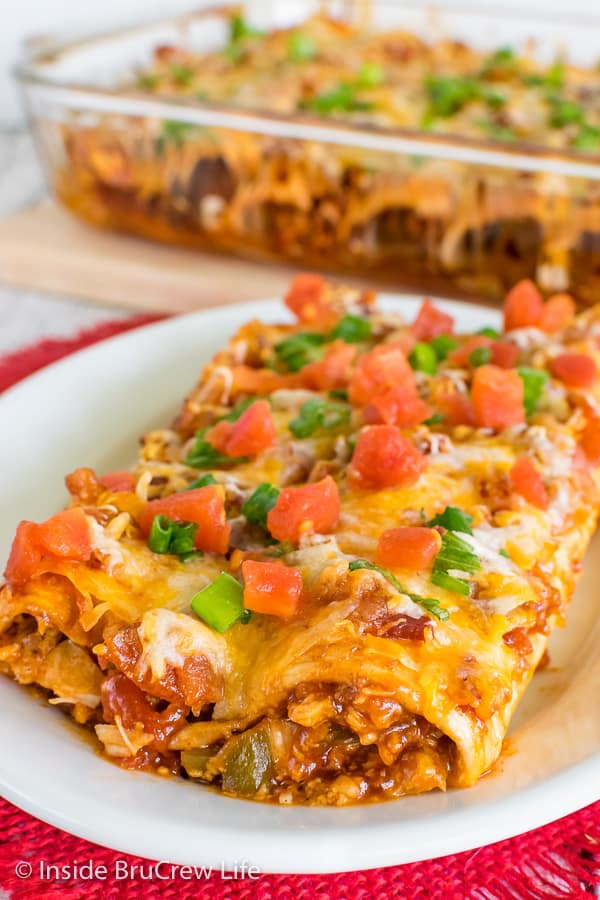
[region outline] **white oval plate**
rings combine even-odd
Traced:
[[[244,859],[264,872],[334,872],[397,864],[456,852],[493,842],[546,823],[600,798],[600,607],[596,587],[600,573],[600,545],[597,540],[587,556],[583,578],[570,611],[568,628],[555,634],[551,642],[551,667],[535,676],[511,725],[509,748],[495,771],[468,790],[433,793],[376,805],[338,809],[262,805],[223,797],[212,790],[185,781],[126,771],[104,760],[59,711],[40,702],[6,678],[0,678],[1,739],[0,744],[0,792],[19,807],[64,830],[123,852],[175,863],[229,868]],[[150,428],[168,422],[195,381],[203,363],[252,315],[275,321],[283,317],[280,303],[266,301],[200,312],[168,320],[119,336],[80,352],[25,380],[0,398],[0,471],[3,475],[0,559],[6,559],[16,524],[22,518],[42,519],[62,507],[67,500],[62,475],[81,465],[91,465],[102,473],[134,461],[138,436]],[[441,302],[464,330],[498,324],[497,312],[453,302]],[[414,316],[421,299],[387,296],[384,305]]]

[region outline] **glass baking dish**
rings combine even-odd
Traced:
[[[59,201],[81,218],[95,225],[168,243],[279,260],[366,277],[395,286],[479,298],[497,298],[520,277],[535,278],[545,292],[570,291],[585,305],[600,299],[600,155],[405,130],[364,127],[302,115],[284,115],[204,102],[149,96],[121,87],[159,46],[184,45],[202,52],[224,46],[227,40],[226,5],[216,3],[178,18],[38,50],[22,62],[17,73],[49,185]],[[567,19],[447,6],[437,11],[429,3],[376,0],[368,7],[373,28],[401,27],[424,37],[442,34],[489,51],[505,45],[525,49],[548,62],[560,51],[579,66],[597,65],[600,18]],[[248,0],[243,13],[254,26],[271,29],[296,25],[325,4],[311,0]],[[326,3],[329,13],[346,18],[365,16],[364,2]]]

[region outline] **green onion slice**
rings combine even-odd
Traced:
[[[173,530],[173,523],[167,516],[159,514],[153,520],[148,539],[148,546],[151,551],[155,553],[162,554],[168,553]]]
[[[188,484],[184,490],[186,491],[203,487],[219,483],[218,482],[211,472],[204,475]]]
[[[411,600],[440,620],[444,621],[448,619],[450,615],[449,611],[440,605],[436,599],[413,594],[407,590],[391,571],[365,559],[354,559],[349,564],[349,571],[353,571],[364,569],[375,571],[381,575],[388,581],[401,593],[408,596]]]
[[[490,362],[492,355],[490,347],[480,346],[473,349],[468,356],[468,362],[471,367],[474,368],[484,365]]]
[[[173,530],[169,547],[169,552],[178,555],[186,555],[195,551],[195,547],[194,543],[198,527],[197,523],[174,523]]]
[[[345,389],[331,389],[329,392],[329,396],[334,400],[340,400],[344,402],[348,402],[348,391]]]
[[[585,152],[597,152],[600,148],[600,127],[585,123],[581,123],[578,133],[574,140],[573,144],[576,149]]]
[[[554,128],[561,128],[568,125],[575,124],[584,124],[584,108],[577,102],[560,98],[553,98],[551,101],[551,112],[549,118],[549,125]]]
[[[289,59],[296,63],[300,63],[309,61],[315,58],[317,52],[315,44],[312,38],[309,35],[297,32],[290,35],[287,50]]]
[[[549,378],[549,373],[545,370],[522,366],[516,369],[523,382],[524,390],[524,407],[526,415],[529,416],[533,414],[541,398],[545,384]]]
[[[184,86],[188,86],[192,81],[194,77],[194,70],[182,63],[175,62],[170,66],[169,73],[170,77],[179,85]]]
[[[457,76],[429,75],[424,82],[429,101],[429,116],[445,118],[452,116],[459,111],[468,103],[479,98],[480,94],[480,87],[474,78]]]
[[[305,402],[300,408],[298,416],[290,421],[288,426],[293,435],[298,438],[306,438],[322,428],[330,430],[344,426],[350,421],[351,411],[349,406],[341,403],[329,402],[315,398]]]
[[[325,336],[317,333],[306,332],[292,335],[278,343],[274,346],[277,362],[288,371],[294,372],[298,371],[306,365],[321,358],[324,352],[322,346],[325,342]]]
[[[235,15],[230,20],[230,37],[231,41],[238,41],[246,38],[257,37],[263,37],[265,33],[249,25],[241,15]]]
[[[443,423],[445,417],[441,413],[435,412],[429,417],[423,420],[423,425],[424,424],[430,427]]]
[[[151,551],[158,554],[171,554],[178,555],[182,559],[190,554],[196,552],[194,543],[198,528],[197,523],[185,522],[175,522],[165,515],[159,514],[153,520],[148,539],[148,546]]]
[[[368,340],[372,334],[372,326],[370,321],[365,318],[348,314],[341,319],[330,334],[330,340],[341,339],[348,343],[359,343]]]
[[[441,571],[458,570],[470,573],[474,573],[480,569],[481,565],[479,558],[473,551],[470,545],[463,539],[459,537],[457,533],[448,531],[442,537],[442,546],[436,557],[434,564],[434,571]]]
[[[293,545],[288,541],[284,541],[282,542],[276,543],[269,548],[267,555],[271,557],[281,557],[293,552],[295,549]]]
[[[429,527],[437,526],[441,526],[450,531],[472,534],[471,525],[473,521],[473,517],[460,509],[452,506],[447,506],[443,512],[433,517],[428,523]]]
[[[442,537],[442,546],[435,560],[431,580],[435,585],[465,596],[470,595],[470,584],[468,580],[450,574],[450,571],[455,570],[472,574],[480,569],[481,564],[479,559],[470,546],[454,532],[448,531]]]
[[[373,109],[373,103],[360,99],[356,95],[357,86],[349,83],[344,82],[331,89],[304,100],[300,102],[300,107],[324,115],[340,112],[368,111]]]
[[[236,422],[249,407],[255,403],[258,398],[254,397],[250,397],[241,401],[233,407],[231,411],[218,420],[221,421]]]
[[[360,68],[357,74],[356,83],[359,88],[373,88],[379,86],[383,83],[385,75],[383,67],[377,63],[373,62],[365,62]]]
[[[457,341],[452,337],[448,335],[440,335],[430,341],[429,345],[433,350],[438,361],[442,361],[446,359],[449,353],[457,347],[458,345]]]
[[[458,594],[469,596],[470,592],[470,586],[468,582],[462,579],[451,576],[444,572],[439,572],[433,571],[430,578],[432,584]]]
[[[243,505],[241,510],[246,519],[250,524],[267,528],[267,514],[275,505],[280,493],[279,489],[272,485],[266,482],[259,485]]]
[[[195,444],[187,455],[184,460],[185,465],[195,468],[209,468],[219,466],[233,465],[248,461],[248,457],[229,457],[221,453],[209,442],[204,439],[205,429],[203,429],[197,433]]]
[[[224,633],[237,622],[247,618],[247,612],[244,608],[243,601],[243,587],[234,577],[227,573],[221,572],[214,581],[195,595],[191,601],[191,607],[194,613],[217,632]]]
[[[418,342],[414,347],[409,356],[409,362],[412,368],[418,371],[422,371],[428,374],[436,374],[438,358],[434,349],[429,343],[422,342]]]

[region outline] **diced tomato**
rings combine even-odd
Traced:
[[[450,353],[448,357],[449,362],[454,366],[465,367],[470,364],[469,356],[474,350],[480,347],[489,349],[491,356],[489,362],[502,368],[511,368],[515,366],[518,356],[518,347],[511,342],[495,340],[483,335],[473,335],[460,347]]]
[[[38,532],[37,539],[44,555],[66,558],[82,562],[88,561],[92,553],[92,536],[89,522],[83,510],[79,506],[60,512],[38,526]]]
[[[588,421],[582,433],[580,440],[580,445],[588,460],[594,465],[600,464],[600,418],[594,417]]]
[[[26,582],[32,575],[36,567],[41,561],[41,550],[37,542],[38,524],[28,521],[21,521],[17,528],[4,574],[8,582],[12,584],[21,584]]]
[[[330,475],[320,481],[300,486],[284,488],[280,493],[275,506],[268,512],[267,521],[268,530],[276,540],[297,543],[301,535],[310,531],[323,534],[332,532],[338,521],[340,510],[340,500],[337,484]]]
[[[572,319],[575,313],[575,303],[573,299],[569,294],[564,293],[560,293],[551,296],[545,303],[537,326],[542,330],[548,333],[555,332],[566,327]]]
[[[475,369],[472,384],[472,400],[476,423],[480,426],[499,430],[525,422],[524,404],[524,383],[515,369],[503,369],[493,365],[485,365]]]
[[[268,395],[277,390],[287,388],[292,389],[302,387],[301,373],[279,373],[267,368],[255,368],[245,365],[238,365],[230,367],[231,381],[231,396],[235,398],[241,394],[263,396]]]
[[[592,387],[597,377],[597,365],[591,356],[581,353],[564,353],[556,356],[550,360],[549,366],[551,373],[568,387],[579,388]]]
[[[453,333],[454,325],[454,321],[453,317],[434,306],[428,298],[423,303],[411,328],[417,340],[427,342],[441,335],[448,335]]]
[[[294,277],[284,299],[285,304],[304,325],[323,328],[335,323],[336,313],[327,303],[325,299],[326,281],[322,276],[312,273],[300,273]]]
[[[541,509],[546,509],[549,501],[547,493],[541,476],[528,457],[523,456],[518,458],[508,474],[516,493],[523,497],[527,502]]]
[[[206,439],[220,451],[229,456],[234,457],[246,456],[254,457],[263,452],[275,444],[276,432],[269,403],[265,400],[258,400],[250,405],[235,422],[222,421],[207,432]]]
[[[231,527],[226,521],[224,500],[225,492],[222,485],[209,485],[197,489],[176,493],[160,499],[149,501],[140,514],[139,524],[143,534],[148,535],[156,514],[162,514],[176,521],[197,523],[199,526],[195,541],[196,548],[209,552],[224,554],[228,550]]]
[[[469,364],[469,357],[472,351],[480,347],[484,347],[490,349],[494,343],[492,339],[483,335],[473,335],[467,339],[463,345],[451,351],[448,355],[448,361],[452,366],[461,367],[467,367]]]
[[[507,294],[504,301],[504,330],[508,331],[519,328],[537,326],[541,318],[543,307],[543,299],[536,285],[530,279],[524,279],[516,284]]]
[[[508,369],[515,367],[518,358],[519,352],[517,345],[509,341],[493,341],[490,349],[492,354],[491,359],[491,363],[501,368]]]
[[[415,392],[412,386],[407,387],[399,386],[394,388],[390,388],[382,394],[377,395],[364,407],[363,414],[365,422],[369,424],[378,424],[382,423],[400,426],[408,426],[418,424],[431,415],[431,409]]]
[[[216,449],[223,454],[227,454],[227,443],[231,433],[232,423],[224,420],[218,422],[207,431],[205,435],[206,440]]]
[[[414,347],[417,342],[417,338],[412,330],[410,325],[403,330],[398,332],[394,336],[394,340],[393,345],[401,349],[404,354],[408,358]]]
[[[353,454],[349,471],[350,483],[365,488],[380,489],[389,487],[408,486],[416,482],[427,466],[426,459],[409,440],[402,435],[394,425],[372,425],[362,429]]]
[[[100,478],[100,481],[103,486],[112,492],[118,492],[133,491],[135,483],[133,474],[128,471],[117,471],[107,473]]]
[[[469,396],[458,391],[449,391],[443,393],[436,398],[435,406],[437,411],[444,417],[444,423],[451,426],[464,425],[473,426],[476,424],[472,401]]]
[[[119,717],[122,726],[130,730],[142,724],[144,732],[153,736],[153,748],[167,751],[168,744],[174,733],[184,725],[189,709],[179,703],[170,703],[165,709],[155,708],[149,701],[145,692],[121,672],[113,671],[103,682],[101,691],[103,719],[111,724]]]
[[[8,561],[5,573],[7,580],[16,583],[22,583],[31,577],[36,567],[44,557],[67,559],[79,562],[86,562],[90,559],[93,549],[90,525],[82,508],[76,507],[62,511],[41,524],[24,521],[19,524]]]
[[[242,564],[242,572],[244,580],[244,606],[254,612],[283,617],[293,616],[297,611],[303,588],[302,574],[299,568],[286,566],[279,562],[269,562],[246,560]]]
[[[356,347],[341,340],[337,340],[330,344],[324,357],[303,367],[301,373],[303,384],[310,389],[320,391],[343,388],[347,386],[351,373],[351,366],[356,355]]]
[[[401,387],[406,390],[411,390],[416,394],[416,386],[414,374],[402,349],[394,344],[380,344],[371,351],[361,355],[351,379],[348,392],[351,403],[358,406],[363,406],[370,402],[374,396],[379,395],[391,388]]]
[[[421,571],[430,567],[441,546],[441,537],[438,531],[432,528],[420,527],[399,527],[383,532],[379,540],[377,550],[377,561],[380,565],[390,568],[401,568],[413,571]]]

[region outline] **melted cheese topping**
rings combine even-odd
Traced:
[[[295,439],[288,426],[305,401],[329,396],[301,389],[275,391],[271,398],[276,440],[271,448],[248,461],[214,468],[214,477],[225,486],[234,550],[228,558],[206,554],[183,561],[172,553],[152,554],[135,523],[144,500],[181,491],[202,473],[184,463],[195,431],[225,414],[223,406],[235,386],[231,367],[250,356],[269,359],[268,348],[294,329],[253,323],[223,351],[187,400],[180,418],[186,428],[152,432],[144,441],[137,473],[137,498],[100,495],[94,516],[87,514],[94,548],[90,566],[65,559],[44,559],[44,569],[23,588],[2,592],[3,618],[9,623],[26,612],[63,633],[89,662],[79,680],[59,677],[51,667],[37,679],[55,692],[58,701],[96,707],[101,676],[87,649],[101,646],[100,637],[134,624],[141,644],[139,671],[160,682],[169,668],[180,669],[189,657],[204,657],[223,681],[223,696],[212,713],[213,723],[251,722],[281,714],[300,685],[352,686],[358,701],[391,697],[405,709],[433,724],[457,745],[455,783],[470,784],[496,756],[510,713],[543,649],[545,637],[538,629],[559,619],[574,587],[574,571],[595,523],[597,500],[576,466],[577,442],[584,418],[571,392],[549,381],[547,397],[555,390],[562,418],[551,418],[545,406],[533,421],[498,432],[461,426],[445,432],[422,424],[403,431],[423,453],[428,466],[416,482],[408,486],[378,490],[358,490],[346,477],[346,465],[364,422],[357,408],[339,428],[319,430],[306,439]],[[470,582],[468,597],[434,585],[430,571],[393,570],[402,590],[380,571],[348,568],[353,557],[375,560],[381,533],[398,526],[426,524],[450,505],[471,515],[473,534],[460,534],[481,563],[476,573],[449,572]],[[283,563],[300,568],[304,587],[299,613],[289,618],[254,614],[248,624],[236,624],[221,636],[191,613],[191,598],[224,570],[239,578],[243,558],[270,559],[279,552]],[[304,534],[297,548],[273,547],[265,531],[247,524],[241,506],[258,483],[268,482],[279,488],[318,481],[330,471],[338,484],[341,512],[332,535]],[[540,509],[516,494],[509,476],[516,459],[529,458],[543,479],[550,501],[548,509]],[[100,726],[110,751],[122,756],[149,744],[147,735],[126,732],[116,723]],[[442,365],[438,374],[418,379],[424,397],[435,396],[435,379],[455,382],[467,393],[471,372]],[[385,625],[403,618],[428,621],[421,639],[388,637]],[[506,636],[518,629],[530,637],[530,649],[516,650]],[[439,619],[418,598],[436,601],[450,615]],[[570,347],[568,335],[557,335],[553,346]],[[342,314],[343,290],[330,288]],[[359,739],[374,742],[373,733],[365,731]],[[393,339],[400,341],[404,333],[399,325]]]
[[[164,677],[167,665],[177,668],[183,667],[186,657],[205,656],[216,673],[223,675],[228,671],[229,661],[226,641],[222,637],[196,618],[164,609],[153,609],[144,614],[137,630],[142,647],[142,652],[139,664],[141,671],[149,669],[154,679],[160,680]]]

